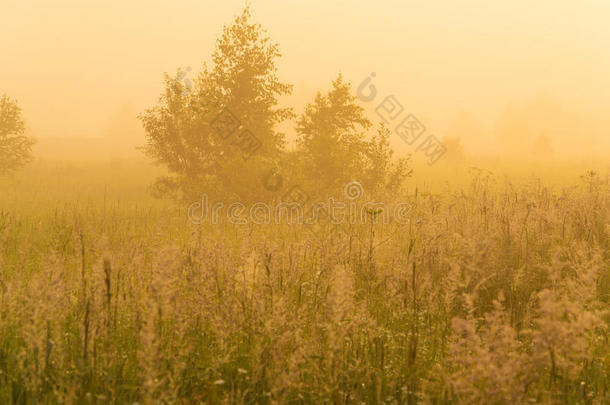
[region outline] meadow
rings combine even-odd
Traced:
[[[159,171],[143,161],[38,161],[16,175],[0,179],[0,404],[206,403],[257,404],[314,403],[353,404],[610,404],[610,346],[608,339],[610,288],[610,179],[605,172],[585,171],[580,165],[547,167],[540,178],[519,174],[532,172],[532,167],[514,170],[507,176],[478,169],[454,168],[416,171],[400,198],[412,205],[409,224],[367,222],[342,225],[340,231],[314,235],[303,225],[235,225],[228,223],[194,225],[187,220],[186,206],[150,197],[147,188]]]

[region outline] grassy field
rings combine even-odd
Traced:
[[[159,171],[145,162],[118,160],[97,162],[39,161],[13,177],[0,179],[0,404],[210,403],[251,404],[319,403],[348,404],[610,404],[610,354],[608,305],[610,301],[610,183],[606,172],[586,173],[586,162],[567,167],[560,164],[489,172],[464,167],[417,169],[402,198],[413,206],[409,224],[358,223],[340,226],[340,231],[314,236],[305,225],[232,225],[228,223],[194,225],[187,220],[186,207],[150,197],[147,188]]]

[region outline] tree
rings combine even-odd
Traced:
[[[409,167],[409,158],[404,158],[394,159],[394,151],[391,149],[389,140],[391,133],[384,123],[381,123],[379,129],[368,144],[367,157],[367,165],[363,182],[365,189],[374,195],[382,195],[389,198],[396,196],[399,192],[404,179],[411,175],[412,171]]]
[[[272,43],[260,25],[250,22],[251,10],[247,6],[231,25],[225,26],[212,56],[212,68],[205,64],[194,84],[184,81],[185,72],[179,70],[174,78],[165,74],[165,89],[156,106],[147,110],[140,116],[146,132],[147,142],[144,152],[169,169],[170,176],[158,180],[155,187],[158,193],[174,195],[184,199],[196,198],[202,191],[224,199],[238,198],[242,201],[252,201],[265,192],[260,185],[266,168],[277,163],[284,148],[284,135],[276,131],[276,125],[292,116],[291,109],[278,107],[278,97],[291,93],[292,86],[282,83],[277,76],[276,59],[281,56],[278,45]]]
[[[447,152],[444,157],[445,160],[449,162],[461,162],[464,160],[465,156],[463,145],[460,137],[443,137],[442,144],[447,148]]]
[[[296,129],[297,135],[297,142],[303,161],[303,171],[325,191],[336,190],[348,182],[361,177],[362,171],[366,164],[366,158],[368,145],[365,139],[365,131],[371,127],[371,122],[366,118],[363,108],[356,103],[356,97],[351,94],[351,87],[349,83],[343,81],[342,74],[337,79],[333,81],[331,89],[325,96],[318,92],[313,103],[307,105],[304,112],[298,120]]]
[[[21,110],[16,101],[11,100],[7,95],[0,96],[0,175],[9,173],[17,170],[32,160],[31,149],[35,142],[34,140],[25,136],[25,125],[21,117]]]
[[[382,123],[377,133],[368,141],[365,133],[372,125],[366,116],[363,108],[357,104],[356,98],[351,91],[351,85],[340,76],[332,83],[332,89],[325,95],[317,94],[313,103],[307,105],[297,124],[297,141],[302,161],[302,169],[319,188],[330,193],[342,190],[346,183],[355,180],[361,182],[366,191],[372,194],[384,193],[389,194],[397,192],[404,177],[409,175],[407,159],[394,160],[392,151],[389,144],[390,131]]]

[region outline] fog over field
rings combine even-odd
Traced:
[[[281,47],[282,56],[277,64],[281,78],[295,86],[291,95],[281,99],[282,103],[300,109],[340,72],[356,86],[372,72],[377,73],[376,85],[383,95],[395,95],[406,108],[420,118],[432,133],[442,136],[460,136],[467,152],[503,154],[505,150],[529,156],[541,134],[549,137],[555,156],[606,156],[609,150],[610,110],[610,29],[607,24],[610,6],[599,1],[549,3],[520,1],[505,4],[476,0],[424,4],[408,1],[382,1],[374,4],[360,1],[285,1],[259,0],[252,4],[257,19]],[[153,1],[82,1],[6,0],[1,5],[2,62],[0,69],[4,92],[19,100],[25,111],[29,132],[44,144],[57,142],[46,138],[123,138],[125,148],[143,142],[143,131],[137,131],[136,114],[156,101],[163,73],[190,66],[195,74],[212,53],[219,27],[231,21],[243,4],[242,0],[217,2],[186,0],[177,2]],[[287,125],[289,139],[295,136]]]
[[[408,1],[183,0],[0,0],[0,404],[610,404],[610,3],[595,0],[494,2],[479,0]]]

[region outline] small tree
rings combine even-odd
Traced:
[[[384,123],[381,123],[379,129],[368,144],[367,157],[367,166],[364,174],[363,183],[365,189],[375,195],[382,195],[389,198],[395,197],[399,193],[403,180],[407,177],[411,175],[412,171],[409,167],[409,162],[410,156],[407,158],[394,159],[394,151],[391,149],[389,140],[391,133]]]
[[[157,180],[156,189],[160,194],[170,194],[186,199],[199,198],[202,191],[211,194],[213,198],[235,199],[246,202],[263,197],[264,190],[261,183],[266,168],[277,163],[284,147],[284,135],[276,131],[277,124],[292,116],[291,109],[278,108],[278,96],[291,93],[291,86],[283,83],[278,79],[275,61],[280,55],[278,45],[272,43],[260,25],[250,22],[250,10],[247,6],[231,25],[225,26],[212,57],[213,65],[210,69],[205,63],[193,87],[190,83],[183,83],[184,72],[179,71],[175,77],[165,76],[165,89],[157,105],[140,115],[146,132],[147,144],[145,151],[159,163],[167,167],[171,175]],[[260,144],[253,155],[240,149],[245,145]]]
[[[21,110],[16,101],[11,100],[7,95],[0,96],[0,175],[9,173],[17,170],[32,160],[31,150],[35,141],[25,136],[25,125],[21,117]]]
[[[390,131],[382,124],[377,133],[370,140],[366,140],[366,132],[372,125],[366,116],[363,108],[357,104],[356,98],[351,92],[351,85],[340,76],[333,82],[331,90],[325,95],[318,93],[314,101],[306,107],[297,124],[297,141],[302,162],[302,170],[319,189],[332,193],[341,190],[347,182],[355,180],[361,182],[367,192],[374,194],[391,194],[397,192],[405,176],[409,175],[408,158],[395,161],[389,143]]]
[[[443,137],[442,144],[446,147],[447,151],[443,158],[448,162],[461,162],[464,160],[465,156],[463,145],[460,137]]]
[[[297,143],[302,156],[304,172],[321,188],[326,191],[337,190],[350,181],[361,177],[363,169],[366,165],[366,159],[368,146],[365,137],[366,130],[370,128],[371,123],[366,117],[363,108],[357,104],[355,96],[351,94],[351,86],[339,75],[337,79],[333,81],[331,90],[325,95],[317,94],[313,103],[307,105],[304,112],[300,117],[297,123]]]

